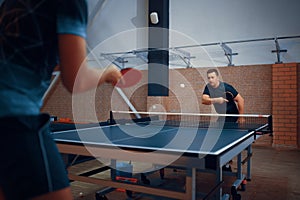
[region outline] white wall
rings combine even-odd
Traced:
[[[115,42],[114,44],[118,45],[121,51],[123,45],[126,50],[126,46],[132,48],[132,47],[136,48],[139,43],[147,44],[147,38],[143,38],[143,40],[137,40],[140,39],[136,36],[128,41],[128,32],[136,32],[136,29],[140,27],[147,27],[147,14],[148,10],[147,6],[148,4],[147,0],[88,0],[90,13],[90,18],[90,22],[88,30],[88,42],[91,48],[93,48],[98,45],[108,40],[113,38]],[[102,6],[100,10],[99,8],[95,16],[93,10],[97,5],[98,1]]]
[[[300,36],[300,0],[170,0],[170,47],[226,42],[233,41],[292,36]],[[88,44],[90,49],[95,51],[96,57],[102,52],[119,52],[140,49],[147,47],[147,33],[148,11],[148,0],[88,0],[90,12],[93,16],[88,31]],[[228,45],[236,55],[232,59],[233,65],[264,64],[275,63],[277,60],[276,54],[270,52],[276,49],[274,41],[260,41]],[[221,66],[227,65],[228,61],[222,49],[219,45],[205,47],[181,49],[196,57],[191,60],[194,67],[214,65]],[[286,49],[288,53],[280,53],[280,59],[284,62],[300,62],[300,38],[279,40],[280,49]],[[179,59],[178,61],[171,60],[175,67],[181,67],[187,65]],[[98,11],[92,10],[96,7]],[[0,0],[0,5],[3,1],[4,0]]]
[[[181,32],[194,39],[200,44],[243,40],[247,40],[288,36],[300,36],[300,11],[299,13],[300,4],[299,0],[213,0],[189,0],[185,1],[175,0],[170,0],[170,6],[171,24],[170,28]],[[235,44],[228,45],[231,49],[239,55],[233,57],[233,61],[234,65],[273,63],[277,61],[276,54],[270,52],[276,49],[274,40],[259,42]],[[300,38],[291,40],[279,40],[280,49],[287,49],[289,52],[281,54],[281,60],[285,62],[300,62]],[[216,65],[229,64],[220,46],[212,46],[204,48]],[[198,62],[200,66],[202,62]],[[200,60],[196,58],[195,61]]]
[[[300,0],[222,0],[189,0],[185,1],[175,0],[170,0],[171,28],[172,28],[185,33],[196,39],[201,43],[221,41],[239,40],[269,37],[292,35],[299,35],[300,31],[300,15],[299,11],[300,5]]]
[[[170,47],[175,47],[189,45],[193,45],[255,39],[280,37],[287,36],[300,36],[300,11],[300,0],[170,0]],[[128,51],[147,47],[148,0],[99,0],[102,4],[102,8],[93,20],[89,29],[89,37],[88,44],[97,57],[102,52],[117,52]],[[239,53],[231,59],[234,65],[262,64],[276,63],[277,59],[276,54],[270,52],[276,49],[274,41],[259,41],[257,42],[249,42],[237,44],[228,44],[234,53]],[[209,66],[214,65],[221,66],[225,66],[229,63],[220,45],[214,45],[205,47],[181,49],[196,57],[191,60],[193,67]],[[287,53],[281,53],[281,61],[286,62],[300,62],[300,38],[279,40],[280,49],[287,49]],[[181,67],[186,65],[182,60],[174,61],[175,59],[170,62],[174,63],[174,67]],[[89,0],[90,11],[97,4],[97,0]]]

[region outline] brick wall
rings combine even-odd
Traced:
[[[272,65],[254,65],[252,66],[241,66],[219,67],[220,76],[221,80],[233,85],[244,98],[245,100],[245,113],[250,114],[272,114],[272,99],[271,101],[272,93]],[[151,105],[158,104],[162,104],[166,111],[171,112],[193,112],[208,113],[215,112],[212,106],[201,105],[201,99],[202,93],[207,82],[206,73],[209,68],[191,68],[187,69],[170,70],[170,93],[169,97],[148,97],[147,108],[151,110]],[[180,84],[185,82],[185,87],[181,89]]]
[[[193,112],[208,113],[215,112],[212,106],[208,106],[201,104],[201,96],[207,81],[206,74],[208,68],[190,68],[186,69],[170,70],[170,95],[167,97],[147,97],[147,71],[144,72],[142,81],[134,87],[122,90],[135,108],[139,111],[146,111],[151,110],[153,105],[156,105],[156,108],[162,108],[168,112]],[[84,93],[79,95],[73,96],[65,90],[60,80],[47,97],[42,111],[64,118],[69,118],[73,119],[74,112],[80,112],[83,120],[92,121],[91,112],[97,116],[99,121],[104,121],[108,119],[110,110],[128,110],[128,106],[113,87],[108,84],[101,85],[97,90]],[[271,86],[272,65],[255,65],[251,66],[240,66],[222,67],[218,68],[222,80],[233,85],[245,99],[245,113],[254,114],[271,114],[272,105],[271,96]],[[184,88],[180,87],[182,83],[186,84]],[[75,100],[80,103],[73,106]]]
[[[299,75],[297,75],[297,68],[298,64],[294,63],[290,63],[286,64],[274,64],[272,67],[272,88],[273,92],[272,97],[272,104],[274,136],[273,145],[277,147],[289,147],[296,148],[298,145],[298,122],[299,124],[298,115],[299,108],[298,91],[298,87],[297,78],[299,81]]]
[[[300,145],[300,127],[299,123],[300,123],[299,121],[300,117],[300,64],[297,64],[297,85],[298,95],[298,99],[297,99],[298,104],[297,108],[298,106],[297,112],[299,113],[297,113],[298,115],[297,120],[298,118],[297,130],[297,134],[298,146],[299,149]]]

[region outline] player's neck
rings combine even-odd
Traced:
[[[214,88],[218,88],[220,85],[220,81],[219,81],[213,86],[212,87]]]

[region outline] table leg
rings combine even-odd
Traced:
[[[220,160],[218,160],[216,172],[216,179],[215,184],[217,185],[219,184],[223,181],[222,178],[223,180],[222,167],[220,163]],[[222,187],[220,187],[218,192],[216,194],[216,199],[221,199],[222,195]]]
[[[186,182],[186,186],[185,190],[186,188],[187,199],[196,200],[196,178],[197,172],[196,168],[192,168],[187,170]]]
[[[240,152],[237,156],[237,177],[238,179],[242,179],[242,175],[243,177],[242,172],[242,156]]]
[[[251,180],[251,165],[252,163],[251,162],[252,158],[251,160],[252,156],[252,146],[250,145],[247,149],[247,156],[250,157],[250,158],[247,163],[247,180]]]

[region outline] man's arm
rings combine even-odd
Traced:
[[[74,35],[70,34],[59,34],[58,38],[59,42],[60,68],[62,73],[62,80],[64,85],[68,91],[76,93],[86,91],[95,88],[101,84],[105,82],[114,84],[118,82],[122,76],[118,68],[112,65],[102,69],[97,69],[88,67],[86,61],[86,43],[85,39],[79,36]]]
[[[210,96],[206,94],[203,94],[202,97],[202,104],[209,105],[216,103],[218,104],[222,104],[226,102],[228,102],[228,100],[222,97],[214,98],[210,98]]]
[[[239,93],[234,99],[235,102],[237,103],[239,114],[244,114],[244,99]],[[243,117],[239,117],[238,121],[239,123],[243,123],[245,122],[245,118]]]
[[[239,114],[244,114],[244,101],[243,97],[239,94],[234,98],[234,100],[237,104],[239,112]]]

